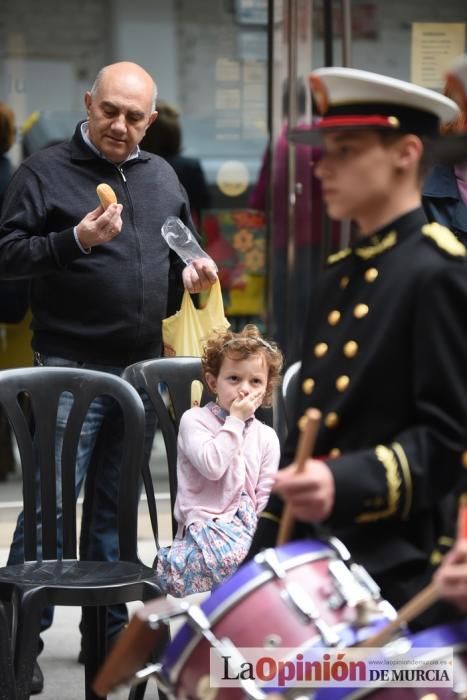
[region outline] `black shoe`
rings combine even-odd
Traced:
[[[32,680],[30,688],[30,694],[33,695],[42,693],[44,686],[44,677],[40,667],[36,659],[34,664]]]

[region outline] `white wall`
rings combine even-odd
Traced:
[[[152,75],[158,86],[159,94],[166,100],[178,105],[177,74],[176,45],[176,25],[174,15],[174,0],[116,0],[112,1],[112,52],[115,60],[129,60],[140,64]]]

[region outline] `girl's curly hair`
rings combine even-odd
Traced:
[[[252,324],[248,324],[239,332],[234,332],[230,330],[214,331],[206,340],[201,360],[204,374],[209,373],[217,377],[224,359],[227,356],[233,359],[243,360],[253,355],[262,354],[265,358],[268,369],[268,378],[266,390],[262,405],[266,407],[271,405],[273,389],[280,384],[283,362],[283,355],[275,342],[263,339],[258,328]]]

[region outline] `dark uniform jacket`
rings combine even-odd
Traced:
[[[462,459],[466,446],[467,410],[467,272],[465,248],[450,231],[436,224],[427,224],[423,211],[417,208],[368,238],[359,240],[354,247],[333,255],[312,300],[303,346],[301,375],[294,427],[286,440],[282,465],[292,463],[303,415],[308,407],[318,407],[323,415],[314,453],[328,464],[335,480],[335,504],[326,528],[345,543],[355,560],[360,563],[381,583],[388,598],[397,606],[421,587],[420,578],[431,576],[430,562],[439,562],[439,547],[448,543],[443,513],[446,498],[454,489],[462,469]],[[260,520],[249,556],[265,546],[274,546],[282,503],[273,495]],[[318,533],[313,527],[298,527],[295,536]]]
[[[160,157],[144,152],[118,166],[97,155],[83,142],[79,124],[72,139],[34,153],[17,170],[6,193],[0,225],[0,276],[4,278],[31,278],[31,305],[33,316],[33,348],[38,352],[84,362],[122,366],[161,354],[161,320],[166,316],[169,283],[182,290],[181,273],[184,264],[169,248],[161,234],[161,227],[168,216],[178,216],[193,231],[187,195],[172,167]],[[107,243],[93,247],[87,255],[78,247],[72,230],[86,214],[99,205],[95,187],[102,182],[110,184],[123,208],[122,214],[123,224],[120,234]]]

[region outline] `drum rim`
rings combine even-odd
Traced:
[[[219,586],[211,593],[210,597],[201,603],[200,607],[208,618],[212,626],[241,599],[266,582],[273,578],[273,571],[262,570],[260,562],[256,558],[239,569],[224,583]],[[291,542],[274,549],[285,571],[322,559],[340,559],[339,555],[329,544],[316,540]],[[169,675],[171,682],[175,684],[188,658],[203,636],[195,632],[185,623],[178,632],[167,649],[161,662],[163,666],[172,660]],[[258,569],[257,575],[247,578],[245,572]],[[246,579],[242,585],[235,586],[236,579]],[[217,600],[220,596],[220,592],[230,591],[221,600]],[[185,642],[180,651],[176,652],[175,647],[180,647],[181,640]],[[315,546],[303,551],[305,545],[311,544]],[[293,556],[287,557],[291,552]]]
[[[467,619],[465,619],[425,629],[417,633],[405,635],[405,638],[412,641],[412,648],[426,648],[433,647],[434,651],[437,647],[452,647],[454,652],[467,649]],[[358,700],[369,696],[372,692],[388,686],[381,682],[381,685],[363,688],[357,688],[351,689],[355,692],[346,692],[344,688],[317,689],[317,691],[314,695],[314,700]],[[430,645],[426,644],[425,641],[431,641]]]

